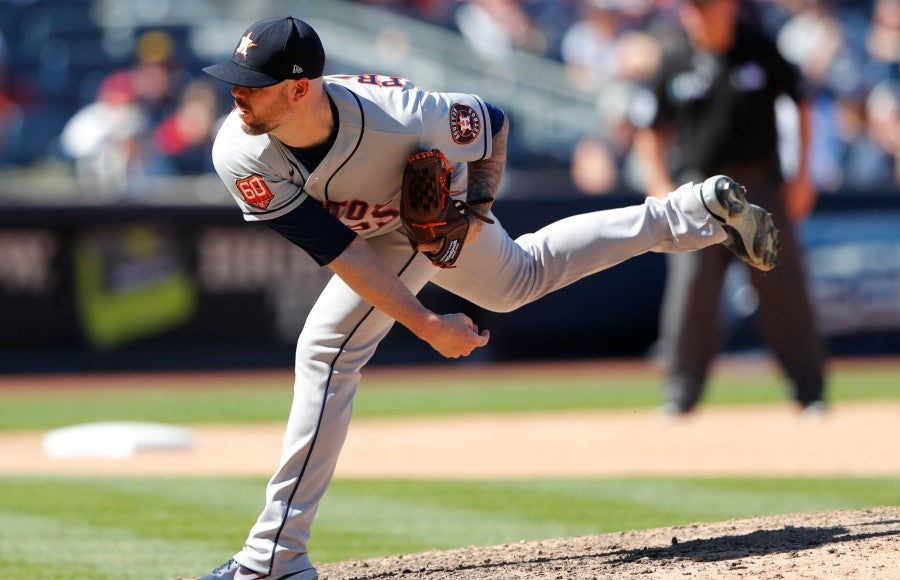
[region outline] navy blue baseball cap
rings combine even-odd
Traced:
[[[300,19],[289,17],[263,19],[249,26],[242,36],[229,60],[203,68],[207,74],[232,85],[255,88],[270,86],[288,79],[317,78],[322,75],[325,61],[324,49],[318,35],[310,25]]]

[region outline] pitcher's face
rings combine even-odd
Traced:
[[[287,115],[289,107],[289,101],[287,93],[287,81],[272,86],[259,88],[253,88],[234,86],[231,93],[235,100],[235,107],[242,122],[242,128],[246,134],[259,135],[273,132],[283,123]]]

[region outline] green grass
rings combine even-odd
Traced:
[[[420,376],[375,374],[364,379],[355,402],[355,417],[367,417],[472,413],[528,412],[581,409],[648,408],[660,402],[659,377],[650,370],[645,373],[550,374],[546,372],[518,375],[489,376],[476,370],[455,372],[452,368]],[[104,386],[90,392],[53,390],[52,396],[41,390],[0,392],[0,430],[48,429],[90,421],[151,421],[183,424],[194,423],[284,421],[290,404],[292,384],[289,374],[248,379],[190,381],[160,385],[151,377],[144,382],[127,381],[117,388],[115,376],[103,380]],[[784,379],[776,372],[762,369],[731,373],[715,372],[707,391],[706,404],[721,405],[780,402],[788,397]],[[900,398],[897,381],[900,365],[877,367],[835,367],[829,385],[829,398],[835,401]]]
[[[722,520],[747,516],[836,509],[851,509],[897,504],[900,478],[761,479],[664,479],[543,480],[506,482],[449,482],[336,480],[321,507],[310,549],[318,563],[474,545],[486,545]],[[262,503],[263,479],[190,479],[35,477],[0,477],[0,567],[6,580],[58,579],[62,580],[163,579],[203,574],[238,550]]]
[[[849,509],[900,504],[900,477],[879,478],[633,478],[512,481],[334,481],[321,507],[310,548],[318,563],[474,545],[486,545],[802,511]],[[240,546],[263,504],[264,479],[28,477],[0,477],[0,567],[6,580],[163,579],[202,574],[231,556]],[[291,399],[289,375],[207,381],[157,384],[158,377],[116,384],[115,376],[91,392],[0,390],[0,429],[44,429],[90,421],[133,420],[187,423],[284,420]],[[365,380],[356,402],[356,417],[493,412],[535,412],[549,410],[652,407],[659,403],[658,377],[653,373],[571,373],[563,376],[542,372],[486,377],[477,372],[446,372],[425,386],[423,376],[374,374]],[[739,373],[715,373],[708,392],[707,405],[732,405],[785,401],[784,380],[775,371],[745,370]],[[838,367],[834,369],[829,393],[833,401],[898,399],[898,367]]]
[[[612,479],[557,479],[508,482],[474,482],[337,481],[322,505],[310,551],[321,561],[327,561],[475,545],[489,545],[676,525],[704,521],[719,521],[739,517],[832,509],[850,509],[897,503],[899,478],[873,479],[681,479],[618,478]],[[360,541],[351,554],[347,553],[346,537]]]

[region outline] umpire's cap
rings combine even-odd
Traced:
[[[242,36],[229,60],[204,68],[203,72],[232,85],[255,88],[270,86],[287,79],[316,78],[322,76],[325,60],[324,50],[318,35],[310,25],[300,19],[289,17],[263,19],[249,26]]]

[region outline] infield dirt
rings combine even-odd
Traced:
[[[501,477],[663,475],[900,475],[900,454],[895,451],[900,424],[900,403],[846,403],[814,422],[781,406],[710,408],[688,421],[669,423],[651,411],[570,413],[360,421],[353,424],[338,470],[338,477]],[[871,510],[783,515],[637,531],[398,556],[319,566],[322,580],[426,579],[431,580],[657,579],[694,578],[900,580],[900,507],[887,507]],[[39,432],[0,435],[0,472],[120,474],[181,474],[268,475],[276,462],[282,424],[194,427],[195,445],[189,450],[139,453],[129,459],[49,459],[41,452]],[[230,460],[240,447],[246,460],[237,464]]]
[[[415,554],[319,566],[322,580],[426,579],[431,580],[474,580],[621,579],[630,578],[653,579],[804,579],[827,580],[833,579],[892,580],[900,577],[900,508],[891,507],[860,511],[828,512],[735,520],[718,523],[702,523],[666,528],[497,546]]]
[[[900,454],[895,447],[900,430],[900,401],[844,402],[821,417],[803,417],[785,405],[770,405],[706,408],[687,420],[667,421],[653,410],[596,411],[354,420],[337,468],[337,477],[386,478],[503,478],[649,476],[691,475],[696,476],[895,476],[900,474]],[[193,439],[190,448],[141,452],[123,460],[95,457],[52,459],[42,451],[43,432],[0,433],[0,473],[114,475],[271,475],[279,459],[283,423],[266,424],[188,426]]]
[[[473,478],[597,477],[638,475],[749,476],[900,476],[900,454],[896,449],[900,426],[900,401],[841,402],[822,417],[800,416],[785,404],[704,408],[688,421],[666,421],[653,410],[569,412],[563,413],[354,420],[336,477]],[[868,510],[793,514],[599,535],[407,555],[319,565],[322,580],[416,579],[451,580],[676,578],[817,579],[900,580],[900,507],[888,506]],[[190,426],[194,441],[189,449],[139,453],[127,459],[82,458],[62,460],[49,458],[41,451],[42,432],[0,434],[0,473],[269,475],[278,461],[282,423],[260,425]],[[231,460],[237,453],[246,459],[240,463]]]

